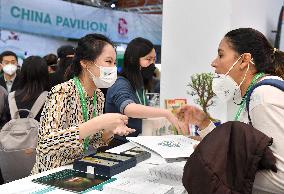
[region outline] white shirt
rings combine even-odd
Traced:
[[[274,193],[284,193],[284,92],[277,88],[269,85],[265,85],[259,87],[254,90],[251,96],[250,105],[250,115],[252,123],[254,127],[268,136],[273,138],[273,143],[270,147],[273,153],[276,158],[276,165],[278,169],[277,173],[270,171],[259,171],[256,175],[253,187],[259,190]],[[201,131],[199,133],[202,138],[212,131],[215,127],[212,122],[208,127]],[[241,114],[240,119],[241,122],[248,123],[248,114],[245,107]],[[276,76],[267,76],[262,79],[282,79]],[[258,191],[258,192],[254,191],[253,193],[265,193]]]

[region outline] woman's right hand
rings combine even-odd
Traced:
[[[122,125],[126,125],[128,122],[128,117],[119,113],[107,113],[100,115],[98,118],[102,121],[102,125],[101,127],[106,130],[113,129],[117,127]]]
[[[192,124],[198,126],[201,130],[207,127],[210,123],[211,122],[207,114],[202,110],[194,106],[188,105],[183,105],[179,110],[177,114],[179,119],[182,120],[189,125],[190,124]]]
[[[169,122],[175,127],[179,135],[180,134],[186,135],[186,134],[188,130],[188,125],[187,125],[183,122],[180,121],[171,111],[167,110],[166,110],[167,112],[166,117]]]
[[[81,140],[101,130],[103,130],[103,139],[107,140],[115,134],[120,135],[127,135],[135,131],[136,130],[127,127],[126,125],[128,122],[128,117],[124,115],[117,113],[106,113],[91,119],[90,120],[79,125],[79,134],[80,140]]]

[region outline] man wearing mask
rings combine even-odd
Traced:
[[[7,91],[9,93],[16,90],[18,85],[18,78],[16,73],[17,69],[18,59],[17,61],[17,56],[14,52],[10,51],[4,51],[0,56],[0,64],[3,70],[3,74],[0,78],[0,85],[4,87]]]

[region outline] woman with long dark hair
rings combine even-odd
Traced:
[[[19,85],[18,89],[15,90],[15,95],[14,93],[16,104],[18,109],[26,109],[31,110],[31,109],[35,102],[42,92],[47,91],[49,91],[49,81],[48,68],[45,60],[42,58],[38,56],[30,56],[24,60],[19,77]],[[24,117],[23,118],[28,116],[28,112],[21,111],[20,113],[20,117]],[[34,115],[36,120],[39,121],[40,119],[42,108],[38,113],[37,115]]]
[[[156,53],[153,44],[149,40],[139,37],[132,40],[128,45],[125,52],[124,57],[124,63],[121,75],[116,81],[113,86],[108,89],[106,100],[106,112],[122,113],[130,117],[128,124],[129,127],[136,129],[135,133],[130,134],[129,136],[136,136],[142,132],[142,118],[166,117],[180,132],[181,128],[181,125],[171,111],[164,109],[156,108],[148,106],[147,107],[148,103],[145,95],[145,91],[142,74],[143,69],[150,68],[154,65],[156,58]]]

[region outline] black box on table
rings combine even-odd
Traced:
[[[143,150],[143,149],[137,146],[123,152],[121,153],[129,156],[134,156],[136,160],[137,163],[139,163],[150,158],[151,157],[151,153],[148,152]]]
[[[98,152],[98,153],[83,157],[83,158],[75,160],[73,167],[76,170],[97,174],[105,176],[110,177],[126,170],[135,166],[137,162],[135,157],[131,155],[127,155],[122,153],[120,154],[111,153],[107,152]],[[93,171],[94,172],[90,172],[89,168]]]

